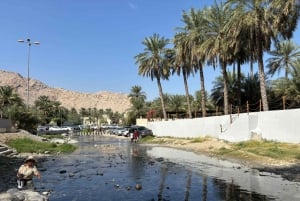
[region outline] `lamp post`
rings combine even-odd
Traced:
[[[29,38],[25,41],[21,39],[17,41],[21,43],[27,43],[28,45],[28,52],[27,67],[27,110],[29,107],[29,84],[30,78],[29,74],[30,70],[30,49],[32,44],[31,39],[30,40]],[[41,43],[39,42],[33,42],[33,44],[38,45]]]

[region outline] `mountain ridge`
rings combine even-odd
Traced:
[[[40,95],[48,96],[50,100],[55,101],[59,101],[63,107],[65,107],[69,109],[74,108],[78,111],[82,108],[88,109],[89,108],[106,109],[110,109],[114,112],[118,112],[122,113],[127,111],[131,106],[131,104],[127,94],[123,93],[118,93],[106,91],[101,91],[93,93],[87,93],[69,90],[68,89],[58,88],[51,87],[36,79],[30,78],[29,85],[29,105],[33,105],[35,100],[37,100]],[[26,104],[27,96],[27,77],[24,77],[19,73],[0,70],[0,86],[11,86],[20,96]]]

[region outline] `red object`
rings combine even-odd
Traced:
[[[136,129],[133,134],[133,139],[138,139],[139,135],[139,133]]]

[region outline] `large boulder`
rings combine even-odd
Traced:
[[[3,193],[0,193],[0,200],[3,201],[40,201],[48,201],[48,197],[45,195],[43,195],[38,192],[30,190],[19,190],[16,188],[12,188]]]

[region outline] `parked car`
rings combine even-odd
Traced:
[[[122,133],[124,129],[124,127],[117,127],[113,130],[113,134],[118,136],[122,136]]]
[[[139,135],[141,138],[144,137],[149,136],[153,136],[153,134],[152,130],[149,129],[143,126],[132,126],[129,131],[129,136],[131,132],[132,134],[134,130],[138,130],[139,134]]]
[[[50,126],[49,129],[49,131],[63,131],[63,129],[61,127],[57,126]]]
[[[125,126],[123,130],[122,131],[122,136],[127,137],[129,137],[131,127],[129,126]]]
[[[40,131],[48,131],[49,129],[49,127],[47,126],[38,126],[37,129],[38,133]]]
[[[73,127],[71,126],[62,126],[61,129],[67,131],[72,131],[73,129]]]

